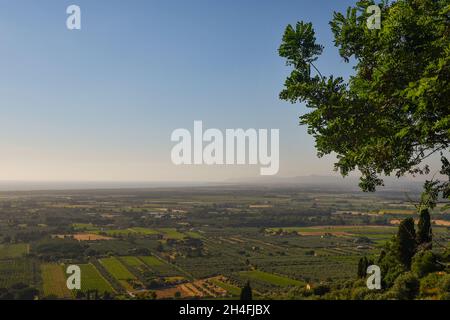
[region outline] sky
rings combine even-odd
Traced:
[[[317,64],[323,75],[333,74],[348,77],[353,69],[338,56],[328,23],[334,11],[342,11],[354,1],[264,0],[228,1],[184,0],[175,1],[47,0],[36,1],[14,0],[0,0],[0,180],[37,181],[215,181],[259,176],[260,165],[210,166],[205,165],[175,166],[169,157],[174,144],[169,137],[176,128],[193,129],[194,120],[201,120],[205,128],[280,129],[280,177],[333,174],[333,156],[317,159],[313,138],[306,134],[306,128],[298,125],[298,116],[306,111],[304,106],[279,100],[278,95],[290,70],[277,53],[285,26],[301,20],[313,22],[318,40],[326,49]],[[81,9],[81,30],[67,30],[66,25],[66,7],[76,3]]]

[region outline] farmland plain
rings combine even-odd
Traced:
[[[338,285],[354,280],[359,260],[363,256],[376,258],[384,246],[397,233],[397,221],[416,214],[410,199],[418,199],[418,194],[413,192],[406,198],[403,191],[368,194],[335,188],[323,189],[290,186],[272,188],[249,186],[226,186],[228,187],[147,189],[79,190],[37,192],[6,192],[0,195],[0,290],[26,285],[39,290],[37,298],[80,299],[152,299],[199,298],[206,299],[237,298],[244,283],[250,282],[256,298],[285,299],[295,290],[327,284]],[[441,221],[433,224],[434,250],[439,252],[450,243],[450,232],[446,222],[450,222],[450,214],[440,202],[432,213],[433,221]],[[69,291],[65,286],[65,268],[72,263],[81,267],[81,291]]]

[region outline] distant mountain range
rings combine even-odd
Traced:
[[[261,185],[259,184],[285,186],[289,185],[294,186],[305,186],[326,188],[326,187],[343,189],[356,190],[354,191],[360,190],[358,185],[359,183],[359,177],[352,176],[344,178],[340,176],[329,176],[312,175],[308,176],[284,177],[273,177],[261,176],[249,179],[248,178],[242,179],[231,179],[226,182],[237,184],[250,184]],[[384,177],[384,187],[377,188],[384,191],[391,190],[397,190],[419,191],[422,189],[425,179],[413,179],[409,177],[395,178],[397,177]]]
[[[252,186],[305,187],[324,189],[344,189],[350,191],[359,191],[359,178],[354,176],[343,178],[339,176],[329,176],[312,175],[308,176],[286,177],[274,177],[260,176],[252,178],[239,178],[231,179],[221,182],[193,181],[167,182],[141,182],[125,181],[109,182],[95,181],[91,182],[75,181],[61,182],[47,181],[0,181],[0,191],[17,191],[40,190],[64,190],[89,189],[150,188],[173,188],[209,186],[244,186],[248,187]],[[422,188],[424,179],[419,179],[387,177],[384,180],[386,185],[377,189],[380,191],[386,191],[391,190],[402,191],[419,192]]]

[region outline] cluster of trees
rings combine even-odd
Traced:
[[[39,240],[48,235],[48,233],[44,231],[30,231],[26,232],[17,232],[13,235],[5,235],[1,241],[3,243],[17,243],[30,242]]]
[[[397,298],[411,298],[416,296],[419,292],[419,285],[420,279],[434,272],[445,270],[446,265],[448,258],[445,254],[438,254],[432,251],[432,233],[430,215],[428,209],[421,209],[417,232],[413,218],[407,218],[402,221],[399,226],[398,232],[394,239],[384,247],[376,263],[380,266],[382,273],[382,282],[383,288],[387,289],[391,288]],[[407,295],[404,288],[410,288]]]
[[[81,300],[111,300],[115,297],[112,294],[106,291],[100,294],[98,290],[88,290],[86,291],[77,291],[76,294],[76,299]]]
[[[287,296],[294,299],[394,299],[404,300],[419,298],[450,299],[450,274],[447,273],[450,261],[450,249],[442,250],[438,253],[432,250],[432,243],[433,239],[430,216],[428,209],[421,209],[420,217],[416,228],[413,218],[406,218],[401,222],[396,236],[386,244],[379,256],[374,258],[362,257],[359,261],[357,271],[357,281],[350,280],[340,283],[322,283],[310,288],[293,288]],[[367,267],[374,264],[381,268],[382,290],[369,290],[366,285],[367,274],[366,273]]]
[[[77,241],[73,239],[45,239],[38,242],[34,243],[32,247],[32,251],[36,256],[45,261],[58,261],[62,259],[79,259],[80,257],[84,257],[85,253],[88,249],[88,246]]]
[[[23,283],[17,283],[12,285],[8,288],[0,288],[0,300],[33,300],[37,297],[39,293],[38,289],[35,288]]]
[[[314,136],[319,157],[333,153],[338,156],[334,167],[344,176],[357,169],[361,174],[360,186],[363,191],[375,191],[377,186],[383,185],[382,175],[428,174],[432,169],[423,161],[434,154],[440,154],[441,164],[440,174],[449,178],[445,180],[432,179],[425,182],[419,208],[419,220],[417,232],[413,218],[404,219],[400,224],[397,236],[387,244],[376,262],[382,270],[383,293],[368,292],[361,280],[339,287],[326,294],[330,298],[387,298],[412,299],[421,294],[426,296],[425,288],[433,283],[441,298],[450,299],[449,274],[441,276],[435,271],[443,270],[448,262],[448,249],[440,255],[432,251],[432,234],[429,208],[434,208],[440,195],[450,200],[450,163],[446,157],[450,144],[450,5],[448,0],[402,0],[392,1],[382,0],[379,5],[382,20],[380,29],[368,29],[367,23],[370,13],[365,9],[374,4],[374,0],[360,0],[344,14],[336,11],[330,24],[340,56],[347,62],[353,60],[355,73],[346,82],[343,77],[324,76],[314,64],[323,51],[323,46],[317,43],[312,23],[298,22],[295,26],[287,25],[279,50],[280,55],[293,70],[286,80],[280,98],[292,103],[304,102],[311,111],[300,117],[300,123],[308,126],[308,133]],[[361,278],[365,277],[365,269],[372,262],[363,257],[359,262],[357,275]],[[309,291],[303,294],[315,294]]]

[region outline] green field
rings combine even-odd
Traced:
[[[99,259],[99,261],[111,275],[115,278],[119,280],[125,280],[136,279],[136,278],[118,259],[114,257],[109,258]]]
[[[368,234],[387,233],[391,233],[396,232],[397,228],[393,226],[324,226],[322,227],[289,227],[275,228],[271,228],[265,229],[269,232],[275,232],[280,229],[287,232],[344,232],[356,234]]]
[[[33,282],[35,266],[33,262],[28,259],[15,259],[13,260],[0,260],[0,288],[6,288],[18,283],[22,283],[29,284]]]
[[[183,233],[179,232],[174,228],[161,228],[157,230],[162,233],[163,233],[164,237],[170,239],[176,239],[178,240],[183,239],[186,237]]]
[[[132,227],[134,228],[120,229],[115,229],[105,230],[99,231],[98,229],[96,230],[92,230],[98,233],[100,233],[105,234],[109,236],[119,236],[140,235],[156,235],[161,233],[157,231],[158,230],[148,228],[138,227]]]
[[[157,258],[153,256],[140,256],[139,258],[147,265],[151,267],[154,266],[160,266],[164,265],[164,262],[163,262]]]
[[[189,232],[185,232],[186,235],[191,238],[198,239],[202,239],[203,237],[200,233],[192,231],[187,231]]]
[[[228,293],[229,294],[233,296],[239,296],[241,292],[241,289],[238,287],[228,283],[226,283],[217,279],[211,279],[211,282],[217,286],[222,288],[226,290]]]
[[[412,215],[416,213],[417,213],[416,210],[398,209],[384,209],[379,211],[379,214],[388,214],[405,215]]]
[[[63,266],[58,264],[42,264],[41,267],[41,275],[43,283],[43,292],[45,297],[52,296],[58,298],[68,299],[72,298],[72,293],[67,287],[66,280],[66,276],[64,273]]]
[[[137,257],[133,256],[127,256],[119,258],[129,266],[134,267],[140,267],[145,265],[144,262]]]
[[[91,224],[81,223],[76,223],[72,225],[76,231],[88,231],[94,233],[100,234],[104,234],[108,236],[113,236],[118,237],[123,236],[138,235],[142,236],[155,235],[160,235],[167,239],[173,239],[180,240],[186,238],[186,234],[183,233],[176,230],[176,228],[160,228],[156,229],[141,227],[135,227],[123,229],[117,229],[101,230],[97,227]],[[194,238],[201,238],[201,235],[195,232],[190,232],[190,236]]]
[[[158,234],[160,233],[156,230],[147,228],[139,227],[132,227],[134,228],[130,228],[129,230],[135,233],[141,234],[144,235],[153,235]]]
[[[73,223],[72,226],[76,231],[97,231],[98,229],[99,228],[95,226],[91,223]]]
[[[81,291],[93,290],[97,290],[101,293],[105,292],[109,292],[111,293],[115,292],[111,285],[109,283],[99,272],[95,267],[95,266],[89,263],[90,264],[83,264],[79,265],[81,270]]]
[[[133,281],[137,280],[136,276],[129,271],[126,267],[120,260],[115,257],[111,257],[109,258],[99,259],[99,261],[111,276],[115,278],[121,285],[124,288],[128,291],[132,291],[133,289],[132,284],[131,286],[130,280]]]
[[[23,256],[28,253],[29,249],[29,245],[27,244],[0,244],[0,259],[7,259],[18,258]]]
[[[301,281],[295,280],[287,277],[273,274],[258,270],[253,270],[251,271],[245,271],[239,272],[240,276],[249,280],[255,280],[260,281],[277,286],[285,287],[286,286],[299,286],[305,284]]]
[[[113,236],[117,237],[122,236],[127,236],[132,234],[136,234],[137,233],[129,229],[109,229],[111,230],[106,230],[98,231],[100,230],[95,231],[95,233],[102,234],[104,234],[108,236]]]
[[[174,277],[185,276],[190,273],[186,273],[186,272],[182,266],[175,266],[162,260],[155,256],[139,256],[139,259],[145,263],[147,270],[151,272],[155,277],[162,277],[167,278]]]

